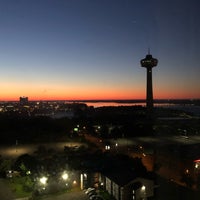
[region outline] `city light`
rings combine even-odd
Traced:
[[[110,146],[108,145],[106,145],[105,148],[105,150],[110,150]]]
[[[198,160],[194,160],[195,166],[194,165],[195,169],[199,169],[200,167],[200,159],[196,159]]]

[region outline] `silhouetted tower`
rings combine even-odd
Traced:
[[[152,68],[156,66],[157,66],[158,60],[152,57],[152,56],[149,51],[145,58],[140,61],[142,67],[145,67],[147,70],[147,80],[146,97],[146,106],[148,110],[151,110],[153,107],[153,97],[152,80]]]

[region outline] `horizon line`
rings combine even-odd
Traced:
[[[28,100],[28,102],[33,102],[44,101],[53,102],[51,101],[56,101],[65,102],[63,101],[72,102],[146,102],[146,99],[81,99],[83,100],[79,99],[75,99],[73,100],[67,99],[63,100],[55,99],[42,99],[44,100],[40,99],[42,100]],[[154,102],[159,101],[193,101],[200,100],[200,98],[158,98],[153,100]],[[18,100],[0,100],[0,102],[19,102],[19,98]]]

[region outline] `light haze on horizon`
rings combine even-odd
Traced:
[[[158,66],[153,69],[153,86],[155,99],[200,98],[200,67],[199,63],[200,49],[200,14],[199,10],[200,4],[199,0],[148,0],[58,0],[0,0],[0,100],[18,100],[19,96],[27,96],[31,100],[76,100],[99,99],[144,99],[146,95],[146,69],[140,66],[140,61],[147,55],[149,47],[152,56],[158,59]]]

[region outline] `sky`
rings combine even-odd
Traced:
[[[153,91],[155,99],[177,99],[188,98],[193,99],[200,98],[200,36],[200,14],[199,10],[200,0],[81,0],[0,0],[0,101],[18,100],[20,96],[27,96],[31,100],[60,100],[117,99],[146,99],[146,69],[140,66],[140,60],[145,58],[149,48],[153,57],[158,59],[158,66],[153,68]]]

